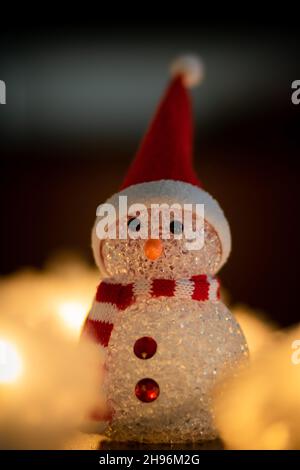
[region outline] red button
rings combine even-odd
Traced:
[[[143,359],[148,359],[152,357],[156,352],[157,348],[157,344],[155,340],[153,338],[145,336],[145,337],[140,338],[135,342],[134,347],[134,352],[137,357]]]
[[[143,402],[151,402],[157,399],[159,395],[160,391],[159,386],[153,379],[149,378],[144,378],[137,383],[135,387],[135,394],[138,399]]]

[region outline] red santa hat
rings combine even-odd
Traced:
[[[193,168],[192,160],[193,154],[193,125],[191,103],[188,89],[201,81],[203,74],[203,67],[198,58],[193,56],[185,56],[176,60],[171,67],[172,80],[158,108],[154,118],[142,142],[119,191],[106,201],[118,208],[118,196],[127,196],[128,208],[131,204],[142,203],[149,207],[152,203],[204,204],[204,217],[215,229],[220,239],[222,247],[222,258],[219,268],[224,264],[230,252],[231,246],[231,239],[229,226],[224,214],[217,201],[208,193],[204,189]],[[102,265],[99,256],[99,242],[96,237],[94,228],[92,243],[97,264]]]

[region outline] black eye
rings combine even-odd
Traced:
[[[172,234],[181,234],[183,231],[183,227],[184,229],[182,222],[174,220],[170,222],[170,230]]]
[[[131,218],[130,220],[129,218],[127,225],[129,229],[133,232],[137,232],[139,231],[141,227],[140,220],[137,218]]]

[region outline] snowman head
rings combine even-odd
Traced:
[[[102,240],[97,234],[98,217],[92,231],[92,245],[96,262],[103,276],[122,276],[131,280],[141,277],[176,278],[202,274],[214,275],[225,262],[229,254],[231,243],[229,226],[220,206],[207,192],[202,189],[202,185],[194,171],[192,163],[192,151],[193,131],[191,105],[187,87],[197,84],[202,75],[202,66],[197,58],[189,56],[178,60],[171,67],[173,78],[127,174],[119,192],[106,201],[115,208],[118,215],[120,196],[127,196],[129,208],[133,204],[142,204],[148,208],[154,203],[159,204],[202,205],[204,210],[202,223],[203,243],[196,249],[187,249],[185,233],[179,240],[173,232],[184,231],[185,226],[174,217],[169,220],[170,236],[167,240],[163,235],[161,226],[155,239],[148,233],[146,237],[110,237]],[[112,222],[124,228],[124,216],[126,230],[139,232],[142,227],[150,229],[152,211],[147,224],[142,224],[138,217],[128,213]],[[192,214],[194,221],[196,215]]]
[[[215,275],[228,258],[230,247],[230,230],[224,214],[217,202],[206,192],[190,184],[177,181],[163,180],[155,182],[145,183],[132,186],[111,197],[106,203],[118,209],[119,196],[127,196],[128,207],[138,203],[145,206],[147,211],[146,218],[138,214],[128,213],[116,218],[111,222],[116,224],[116,230],[107,230],[112,234],[116,234],[103,239],[98,238],[97,225],[102,219],[97,217],[92,234],[92,245],[96,262],[103,276],[110,277],[124,278],[131,281],[140,277],[173,279],[180,278],[186,278],[200,274]],[[177,213],[169,212],[169,217],[163,218],[162,211],[158,220],[156,237],[151,237],[154,213],[152,209],[158,203],[170,207],[175,205],[184,208]],[[119,238],[121,225],[127,232],[125,238]],[[203,206],[203,211],[200,216],[193,208]],[[193,235],[192,240],[189,235],[191,227]],[[184,212],[185,206],[192,209]],[[116,210],[116,215],[121,211]]]

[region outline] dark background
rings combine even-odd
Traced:
[[[265,310],[272,319],[285,326],[299,321],[298,298],[298,204],[300,107],[291,103],[291,82],[300,78],[300,34],[297,22],[284,23],[280,20],[263,23],[186,21],[182,21],[154,22],[145,24],[122,21],[109,23],[102,19],[99,24],[14,27],[2,30],[0,42],[0,78],[7,84],[7,104],[0,107],[1,193],[1,273],[6,274],[28,265],[39,267],[57,250],[65,248],[78,250],[92,263],[90,247],[90,233],[97,205],[117,190],[122,178],[167,83],[169,62],[181,52],[196,52],[202,57],[206,67],[206,78],[203,84],[193,92],[196,126],[195,164],[204,186],[222,205],[231,225],[234,251],[221,273],[222,284],[229,289],[233,299]]]

